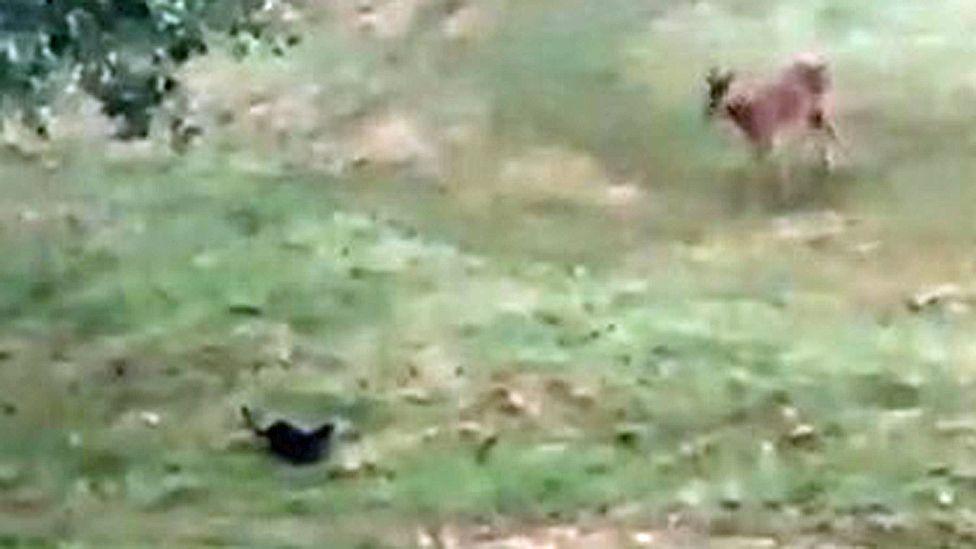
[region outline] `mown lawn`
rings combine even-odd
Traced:
[[[280,65],[261,58],[236,67],[218,57],[193,76],[202,90],[226,90],[203,109],[229,104],[235,115],[189,155],[118,158],[110,146],[65,140],[50,153],[61,161],[54,170],[8,156],[0,165],[0,529],[0,546],[409,546],[457,537],[464,546],[549,525],[616,533],[614,544],[643,544],[649,531],[661,547],[848,544],[881,547],[962,546],[976,539],[972,333],[973,189],[976,105],[968,26],[976,12],[961,1],[923,8],[906,0],[858,8],[836,1],[674,3],[576,0],[570,7],[547,2],[485,2],[496,19],[491,32],[457,49],[445,48],[427,18],[407,37],[371,40],[344,32],[340,17],[318,20],[308,45]],[[850,144],[848,163],[834,176],[797,168],[801,192],[791,204],[769,204],[761,192],[766,175],[737,144],[701,123],[700,75],[715,61],[765,69],[811,44],[827,51],[836,66],[840,125]],[[329,463],[299,469],[275,462],[243,428],[240,405],[310,423],[340,417],[343,430]],[[955,295],[914,312],[905,303],[922,287],[956,283]],[[259,104],[285,125],[263,127]]]

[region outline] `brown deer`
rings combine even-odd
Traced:
[[[797,56],[773,78],[746,81],[737,77],[734,71],[712,68],[707,76],[708,96],[706,115],[710,120],[718,117],[730,121],[752,145],[757,158],[764,159],[775,149],[782,137],[795,132],[819,134],[821,159],[825,168],[831,170],[834,164],[833,149],[840,144],[831,111],[833,91],[830,72],[827,62],[821,57],[810,53]]]

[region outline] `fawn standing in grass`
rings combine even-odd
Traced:
[[[839,144],[839,139],[832,115],[833,89],[829,66],[821,56],[810,54],[798,55],[774,77],[756,80],[741,79],[732,71],[712,67],[706,78],[708,94],[705,114],[708,119],[720,118],[731,122],[750,143],[758,160],[766,160],[783,138],[798,133],[818,136],[820,160],[827,171],[833,170],[835,149]]]

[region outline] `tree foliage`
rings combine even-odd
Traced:
[[[245,55],[255,47],[266,44],[277,54],[298,42],[298,36],[286,33],[291,6],[280,0],[1,0],[0,5],[0,111],[4,117],[15,117],[31,127],[42,137],[48,137],[52,103],[65,89],[78,89],[96,99],[105,115],[117,121],[116,137],[123,139],[140,139],[148,136],[153,118],[167,104],[184,94],[176,71],[185,63],[208,52],[214,44],[224,45],[237,55]],[[179,138],[199,131],[177,113],[171,120],[170,129]]]

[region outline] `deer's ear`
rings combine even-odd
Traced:
[[[709,70],[706,76],[706,81],[711,88],[720,88],[729,86],[735,77],[735,73],[733,70],[718,68],[720,67],[712,66]]]
[[[710,85],[715,85],[720,80],[721,72],[722,72],[720,68],[716,66],[709,67],[706,77],[706,82]]]

